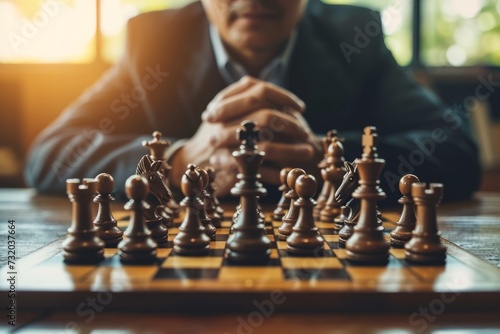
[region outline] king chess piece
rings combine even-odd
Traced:
[[[97,230],[93,225],[91,205],[93,198],[97,191],[97,181],[93,179],[69,179],[66,181],[67,187],[67,193],[69,198],[72,203],[72,220],[71,225],[68,231],[69,234],[62,245],[65,262],[77,264],[96,263],[104,259],[104,242],[98,238]]]
[[[266,190],[259,181],[260,177],[258,171],[264,157],[264,152],[258,150],[257,143],[259,136],[259,131],[256,130],[256,124],[251,121],[244,121],[241,128],[237,130],[238,139],[242,142],[238,151],[233,152],[233,156],[236,160],[239,169],[238,180],[239,180],[231,190],[231,194],[240,197],[240,213],[236,218],[233,228],[233,233],[229,238],[227,242],[227,250],[229,264],[245,264],[262,263],[269,262],[271,242],[266,235],[265,226],[262,222],[258,208],[258,198],[267,194]]]
[[[360,215],[353,234],[345,243],[347,259],[352,262],[367,264],[386,264],[389,259],[389,243],[384,239],[383,232],[383,227],[378,223],[377,210],[377,201],[383,199],[387,196],[379,186],[379,177],[385,164],[385,160],[379,158],[377,153],[378,135],[375,127],[365,127],[362,141],[363,145],[363,154],[361,159],[356,159],[359,176],[359,186],[351,196],[361,201]]]
[[[416,222],[415,208],[412,196],[411,197],[412,184],[421,182],[415,175],[407,174],[400,179],[399,186],[400,191],[403,196],[397,201],[404,206],[400,217],[397,223],[397,227],[390,233],[391,238],[390,241],[392,246],[396,248],[403,248],[406,243],[411,239],[413,230],[414,230]]]
[[[93,201],[99,205],[97,215],[93,225],[97,228],[98,237],[105,242],[105,246],[109,248],[113,248],[117,246],[119,242],[123,239],[123,233],[117,226],[117,222],[113,216],[109,204],[115,200],[111,194],[114,188],[115,183],[113,178],[110,174],[102,173],[97,175],[95,179],[98,185],[97,190],[98,194]]]

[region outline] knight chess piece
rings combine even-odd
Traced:
[[[257,125],[251,121],[244,121],[238,131],[238,138],[241,142],[239,150],[233,152],[233,156],[236,160],[239,169],[238,180],[239,180],[231,190],[231,194],[240,197],[240,213],[237,217],[233,227],[233,233],[228,240],[226,249],[229,263],[234,264],[244,264],[268,262],[270,255],[271,242],[266,235],[265,226],[262,222],[258,206],[258,197],[266,195],[267,191],[259,181],[260,175],[258,171],[265,154],[259,150],[256,144],[259,137],[259,131],[255,129]]]
[[[205,199],[205,210],[207,215],[211,220],[212,225],[217,228],[221,227],[222,218],[217,209],[217,199],[215,193],[216,189],[214,185],[215,177],[215,171],[213,167],[209,166],[204,169],[208,175],[209,180],[207,185],[205,189],[206,194]]]
[[[297,221],[299,212],[299,208],[295,206],[295,201],[298,197],[298,196],[295,190],[295,184],[297,179],[302,175],[306,175],[306,172],[302,169],[298,168],[294,168],[288,173],[287,178],[287,184],[290,189],[286,196],[291,201],[288,213],[283,217],[282,223],[278,230],[277,238],[282,241],[286,241],[292,232],[293,228]]]
[[[416,227],[413,231],[412,238],[405,244],[405,250],[406,260],[416,263],[433,265],[442,264],[446,261],[446,247],[441,243],[440,236],[437,225],[437,208],[443,196],[443,185],[438,183],[432,183],[428,186],[424,183],[413,183],[411,194],[416,205],[417,209]]]
[[[414,230],[416,222],[415,207],[411,194],[412,188],[412,184],[421,182],[415,175],[407,174],[400,179],[399,186],[400,191],[403,196],[397,201],[404,206],[400,217],[397,223],[397,227],[390,233],[391,238],[390,241],[392,246],[396,248],[403,248],[406,243],[411,239],[413,230]]]
[[[170,147],[171,143],[162,139],[162,132],[156,131],[152,134],[154,139],[149,141],[143,140],[142,145],[150,150],[150,158],[155,161],[162,161],[162,166],[160,171],[164,176],[168,187],[168,180],[170,172],[172,168],[168,163],[165,158],[166,150]],[[168,216],[176,218],[179,217],[180,211],[179,205],[172,196],[170,198],[163,208]],[[166,222],[170,225],[171,221]]]
[[[146,264],[155,262],[157,254],[157,243],[151,238],[151,233],[146,227],[144,219],[144,212],[148,209],[149,205],[145,200],[149,192],[149,185],[147,180],[143,177],[137,175],[133,175],[128,178],[125,185],[126,194],[129,200],[124,207],[127,210],[131,211],[130,221],[128,226],[124,233],[126,238],[118,244],[118,253],[121,262],[129,264]]]
[[[199,194],[198,198],[199,204],[199,215],[202,225],[205,229],[205,232],[211,240],[215,240],[216,230],[215,226],[212,224],[212,220],[207,214],[205,207],[206,207],[206,199],[207,195],[205,189],[209,182],[209,177],[208,172],[204,169],[198,167],[196,169],[199,173],[203,182],[202,190]]]
[[[351,196],[361,201],[361,206],[359,218],[352,235],[345,243],[347,259],[352,262],[371,264],[386,264],[389,259],[389,243],[384,239],[383,232],[383,227],[379,225],[377,217],[377,201],[385,198],[386,194],[382,190],[379,185],[379,177],[385,164],[385,160],[379,158],[377,153],[378,135],[375,127],[365,127],[363,137],[363,154],[361,159],[356,159],[356,163],[358,167],[359,179],[359,186]]]
[[[282,191],[282,195],[278,203],[276,208],[273,212],[272,217],[273,220],[281,220],[287,213],[290,206],[290,198],[287,198],[286,195],[290,189],[287,183],[287,178],[289,171],[290,173],[291,168],[283,168],[280,172],[280,184],[279,190]]]
[[[299,215],[296,223],[293,228],[291,235],[287,239],[287,250],[290,254],[294,255],[311,256],[321,254],[324,249],[324,239],[318,232],[313,216],[313,210],[316,203],[312,198],[316,192],[317,183],[315,179],[312,175],[300,175],[295,182],[295,191],[299,198],[295,201],[294,205],[299,208]]]
[[[123,239],[123,233],[117,226],[117,221],[113,216],[109,204],[115,200],[111,194],[114,188],[115,183],[113,178],[110,174],[102,173],[97,175],[95,179],[97,182],[97,190],[98,194],[93,201],[98,204],[98,213],[93,223],[97,230],[98,237],[105,242],[105,246],[109,248],[113,248],[117,246],[119,242]]]
[[[182,177],[181,184],[181,190],[186,198],[180,204],[186,208],[184,220],[179,228],[179,232],[174,239],[174,250],[177,254],[182,255],[192,256],[208,254],[210,245],[210,239],[205,232],[205,230],[200,220],[200,214],[201,204],[198,198],[203,189],[204,182],[199,172],[194,164],[189,164],[187,170]]]
[[[73,264],[96,263],[104,259],[104,242],[98,238],[97,231],[93,225],[91,205],[93,198],[97,191],[98,182],[93,179],[69,179],[66,181],[67,187],[67,193],[69,198],[72,203],[72,220],[70,228],[68,230],[68,235],[62,245],[65,262]]]

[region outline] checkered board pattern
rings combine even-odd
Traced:
[[[333,228],[333,223],[317,222],[317,226],[325,241],[323,253],[312,257],[290,256],[286,250],[286,242],[280,241],[275,237],[281,222],[266,219],[266,232],[272,243],[271,258],[267,265],[257,266],[228,265],[225,253],[226,242],[230,234],[231,221],[227,217],[217,232],[216,239],[211,242],[209,255],[197,257],[179,256],[172,251],[173,241],[182,220],[177,219],[169,230],[169,242],[167,248],[158,248],[158,261],[151,265],[125,265],[120,262],[116,248],[105,249],[105,260],[95,265],[64,265],[61,249],[61,239],[20,260],[22,276],[19,280],[19,295],[27,305],[36,306],[38,302],[49,307],[51,298],[55,298],[54,307],[71,301],[71,297],[91,292],[112,291],[115,297],[123,295],[123,299],[119,307],[137,307],[137,298],[147,300],[149,305],[165,306],[165,302],[191,297],[201,303],[205,297],[213,299],[222,296],[231,308],[231,301],[240,302],[246,298],[269,295],[271,291],[278,290],[298,298],[291,308],[301,308],[306,302],[331,308],[331,298],[343,297],[344,306],[348,307],[350,298],[358,303],[375,302],[382,296],[386,307],[397,309],[405,303],[415,302],[424,296],[430,297],[444,292],[459,291],[462,297],[470,293],[470,298],[461,297],[463,306],[473,307],[489,305],[488,298],[496,298],[497,308],[500,295],[500,269],[492,266],[443,239],[448,248],[447,263],[441,266],[418,266],[405,262],[403,249],[390,249],[390,262],[383,266],[364,266],[351,264],[346,259],[345,249],[339,248],[337,232]],[[128,223],[126,217],[128,212],[114,212],[120,228],[125,229]],[[388,233],[395,225],[391,221],[397,220],[397,215],[383,214],[389,220],[384,222],[387,240]]]

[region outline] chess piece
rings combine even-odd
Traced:
[[[91,205],[94,196],[97,190],[97,182],[93,179],[69,179],[66,181],[67,187],[67,193],[69,198],[72,203],[72,220],[71,225],[68,231],[69,234],[62,245],[65,262],[73,264],[96,263],[100,261],[104,258],[104,243],[97,235],[97,231],[93,225]]]
[[[199,208],[199,215],[202,225],[205,229],[205,232],[210,239],[215,241],[216,230],[215,226],[212,224],[212,220],[209,218],[205,209],[206,203],[206,193],[205,189],[209,182],[209,177],[208,172],[204,169],[197,167],[196,169],[199,173],[203,182],[203,186],[201,191],[198,196]]]
[[[428,186],[424,183],[413,183],[411,194],[416,205],[417,209],[417,213],[416,226],[413,232],[412,238],[405,244],[405,250],[406,260],[421,264],[444,264],[446,257],[446,247],[441,243],[437,225],[437,207],[442,199],[443,191],[443,185],[438,183],[432,183]]]
[[[111,213],[110,204],[115,199],[111,194],[114,188],[115,183],[113,178],[110,174],[102,173],[97,175],[95,179],[97,182],[97,190],[98,194],[93,201],[98,204],[98,212],[96,218],[93,223],[97,230],[98,237],[105,242],[105,246],[109,248],[113,248],[117,246],[119,242],[123,239],[123,233],[117,226],[117,222]]]
[[[412,184],[420,182],[417,176],[410,174],[406,174],[400,180],[399,185],[399,189],[403,196],[397,201],[404,206],[403,207],[402,213],[397,223],[397,227],[390,233],[391,238],[390,241],[392,246],[396,248],[403,248],[406,242],[410,240],[412,236],[412,231],[415,229],[416,219],[414,203],[411,194],[412,188]]]
[[[329,196],[331,189],[331,184],[323,178],[323,186],[318,197],[316,205],[314,209],[314,218],[319,220],[321,210],[323,209]],[[328,156],[328,148],[331,142],[332,138],[337,136],[337,132],[335,129],[328,131],[326,137],[321,139],[324,154],[324,158],[319,162],[318,167],[321,170],[325,169],[331,165],[327,162]]]
[[[160,170],[164,177],[168,187],[168,180],[170,172],[172,168],[164,158],[166,151],[171,144],[170,142],[162,139],[162,133],[156,130],[153,134],[153,140],[147,141],[146,140],[142,142],[142,145],[150,150],[150,158],[155,161],[162,161],[162,166]],[[168,216],[176,218],[179,217],[180,208],[179,205],[171,195],[171,197],[163,208]]]
[[[121,262],[129,264],[145,264],[152,263],[156,260],[157,252],[157,243],[151,238],[151,233],[145,225],[144,216],[144,212],[148,209],[149,205],[145,200],[149,191],[149,185],[147,180],[143,177],[137,175],[133,175],[128,178],[125,185],[126,196],[130,199],[124,206],[125,209],[131,211],[130,221],[128,226],[124,233],[126,238],[118,244],[118,253]]]
[[[147,228],[151,231],[152,237],[158,245],[160,247],[167,247],[168,237],[168,229],[166,226],[171,224],[172,219],[165,211],[165,206],[172,196],[172,195],[166,183],[164,175],[161,171],[161,167],[164,163],[159,160],[153,161],[150,157],[146,155],[139,162],[136,172],[137,175],[142,176],[148,181],[149,187],[149,193],[145,200],[149,205],[144,214]]]
[[[202,225],[200,219],[200,211],[202,208],[198,196],[202,191],[204,186],[202,177],[194,164],[189,164],[187,170],[182,177],[181,184],[182,193],[187,197],[180,204],[185,207],[186,211],[183,222],[179,228],[179,232],[174,239],[174,250],[177,254],[182,255],[194,256],[199,255],[205,255],[209,253],[210,239],[205,232],[205,229]]]
[[[344,162],[345,173],[343,177],[342,181],[338,187],[335,192],[336,201],[342,206],[348,206],[351,211],[350,217],[349,219],[353,221],[357,221],[359,216],[360,205],[360,201],[352,196],[353,193],[359,185],[359,178],[358,167],[356,161],[352,163],[347,161]],[[340,223],[334,228],[341,228]]]
[[[351,196],[361,201],[361,206],[359,218],[352,235],[345,243],[347,259],[352,262],[372,264],[387,264],[389,257],[389,243],[384,239],[383,232],[383,227],[378,224],[377,217],[377,201],[385,198],[387,196],[380,187],[379,177],[386,161],[378,157],[377,149],[378,137],[377,131],[375,127],[365,127],[362,141],[363,145],[363,154],[361,159],[356,159],[356,163],[358,167],[359,179],[359,186]]]
[[[270,256],[271,240],[266,236],[265,227],[259,216],[258,203],[258,197],[266,195],[267,191],[259,181],[261,175],[257,172],[264,157],[264,152],[258,150],[256,143],[259,136],[259,131],[255,130],[256,124],[251,121],[246,121],[242,123],[243,128],[238,129],[238,138],[242,142],[238,151],[233,152],[233,156],[236,160],[239,169],[238,180],[239,180],[231,190],[231,194],[240,197],[240,212],[233,227],[233,233],[228,240],[226,249],[229,263],[234,264],[245,264],[267,262]]]
[[[282,191],[282,195],[278,203],[276,208],[273,212],[272,216],[273,220],[281,220],[285,216],[288,211],[290,204],[290,198],[286,198],[286,194],[290,189],[287,184],[286,180],[289,172],[292,168],[283,168],[280,172],[280,182],[281,184],[278,190]]]
[[[339,216],[340,212],[341,204],[337,199],[335,193],[342,182],[343,178],[346,173],[346,170],[344,166],[345,161],[343,144],[336,138],[332,138],[331,142],[328,149],[328,156],[327,161],[330,166],[322,170],[322,176],[325,181],[330,183],[330,191],[329,196],[323,208],[320,212],[320,220],[324,222],[334,222],[335,218]]]
[[[213,167],[208,166],[208,167],[204,168],[208,175],[209,180],[207,185],[205,189],[206,194],[205,199],[205,210],[207,215],[211,220],[211,222],[215,228],[221,227],[222,218],[217,209],[217,199],[215,193],[216,190],[214,185],[215,177],[215,171]]]
[[[279,240],[285,241],[292,232],[293,227],[296,223],[298,218],[299,209],[294,203],[298,196],[295,190],[295,183],[299,176],[307,174],[304,170],[299,168],[296,168],[291,170],[288,174],[287,179],[287,184],[290,189],[286,196],[291,201],[289,210],[283,218],[282,225],[278,228],[278,232],[277,236]]]
[[[315,179],[312,175],[300,175],[295,182],[295,191],[299,197],[294,203],[295,207],[299,208],[299,216],[291,234],[287,239],[287,250],[290,254],[295,255],[311,256],[321,254],[324,248],[324,240],[318,232],[313,216],[313,208],[316,203],[312,198],[316,192],[317,183]]]
[[[342,227],[339,232],[339,247],[344,248],[345,246],[346,241],[351,237],[354,232],[354,226],[356,225],[356,221],[352,219],[350,219],[351,213],[352,212],[350,207],[346,206],[342,206],[341,208],[341,212],[338,218],[339,222],[339,224],[342,224]]]

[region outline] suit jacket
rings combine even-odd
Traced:
[[[362,154],[361,137],[363,126],[374,125],[379,129],[379,155],[387,161],[381,176],[383,187],[390,197],[399,197],[398,185],[399,177],[408,172],[418,175],[423,181],[444,182],[448,199],[466,197],[479,185],[480,169],[477,149],[469,133],[464,120],[460,120],[431,93],[417,84],[396,62],[384,43],[379,14],[369,10],[353,6],[324,4],[318,0],[310,0],[304,16],[298,28],[297,41],[291,57],[287,87],[308,105],[304,116],[315,133],[323,135],[331,128],[336,128],[345,139],[346,159],[351,161]],[[72,177],[93,177],[104,171],[114,176],[118,190],[122,190],[126,178],[134,173],[140,157],[148,152],[141,145],[141,141],[150,138],[153,130],[159,130],[172,141],[193,136],[201,122],[200,116],[209,102],[226,85],[218,72],[209,36],[207,19],[200,3],[195,3],[183,8],[147,13],[129,20],[125,54],[119,62],[60,116],[35,142],[27,161],[25,175],[28,184],[42,191],[64,192],[66,179]]]

